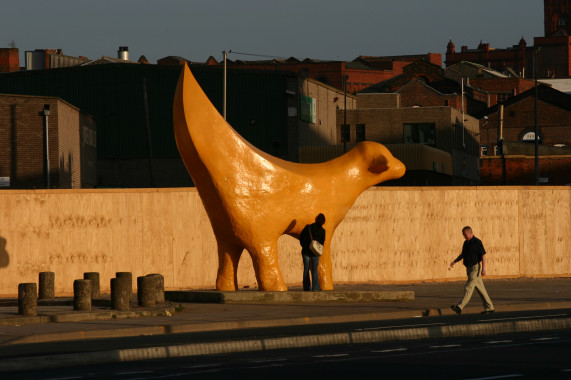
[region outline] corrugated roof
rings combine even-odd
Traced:
[[[463,61],[446,68],[444,71],[444,77],[460,82],[462,78],[468,78],[472,79],[479,78],[507,78],[507,76],[503,74],[492,69],[486,67],[482,65],[467,61]]]

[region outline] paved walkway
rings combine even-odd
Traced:
[[[55,342],[103,338],[169,334],[189,332],[223,331],[232,329],[286,326],[394,319],[453,314],[449,306],[458,302],[463,292],[463,283],[428,283],[409,285],[337,285],[336,292],[366,291],[391,292],[414,291],[415,297],[413,301],[387,302],[337,302],[324,303],[320,302],[247,304],[180,303],[165,305],[152,309],[134,309],[128,313],[117,312],[103,306],[95,306],[90,313],[75,312],[70,304],[63,304],[61,299],[52,304],[38,307],[39,316],[34,319],[20,317],[16,306],[7,306],[15,300],[0,300],[0,373],[71,366],[239,352],[345,344],[376,343],[387,341],[539,331],[571,330],[571,319],[567,310],[549,318],[491,319],[481,322],[471,322],[451,324],[437,323],[408,327],[399,326],[375,331],[342,331],[333,333],[295,336],[228,338],[220,340],[124,349],[106,346],[78,352],[46,352],[42,345],[29,345],[25,343]],[[571,309],[571,278],[550,279],[486,280],[486,286],[497,311],[544,310]],[[476,294],[462,314],[480,313],[479,298]]]
[[[391,319],[454,314],[449,306],[458,302],[463,294],[463,282],[446,283],[426,283],[407,285],[337,285],[335,291],[413,291],[416,297],[411,301],[389,302],[357,302],[270,304],[232,304],[176,303],[150,309],[133,308],[130,312],[118,312],[102,306],[95,306],[90,313],[73,311],[72,305],[64,304],[38,307],[39,317],[20,317],[16,306],[1,306],[8,300],[0,300],[0,345],[96,338],[135,336],[145,334],[164,334],[182,332],[209,331],[259,327],[287,326],[309,324]],[[554,279],[521,279],[485,280],[486,285],[497,311],[539,310],[571,308],[571,278]],[[463,314],[478,313],[482,310],[479,297],[476,292]],[[295,288],[290,291],[301,291]]]

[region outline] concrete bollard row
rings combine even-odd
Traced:
[[[39,272],[39,290],[38,299],[55,299],[55,272]]]
[[[18,285],[18,306],[19,314],[29,316],[37,316],[37,309],[38,299],[55,299],[55,272],[39,272],[39,295],[36,283],[24,283]],[[98,272],[86,272],[83,279],[75,280],[73,286],[74,291],[73,308],[79,311],[91,311],[92,299],[100,297],[100,277]],[[164,276],[160,274],[149,274],[137,278],[138,304],[142,307],[153,307],[157,304],[165,304],[164,281]],[[125,311],[130,309],[130,298],[132,294],[132,272],[116,272],[116,278],[111,279],[111,297],[112,309]]]
[[[18,285],[18,314],[26,316],[37,316],[37,283],[22,283]]]

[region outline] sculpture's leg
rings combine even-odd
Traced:
[[[287,291],[287,287],[284,282],[278,265],[277,246],[277,242],[273,242],[269,244],[256,247],[247,248],[251,256],[258,284],[259,290],[266,291]]]
[[[220,291],[231,291],[238,290],[237,271],[240,258],[244,248],[239,246],[229,245],[222,242],[218,242],[218,247],[219,265],[216,283],[216,289]]]
[[[319,282],[321,290],[333,290],[332,269],[332,265],[330,245],[331,243],[330,239],[326,239],[324,247],[324,251],[322,255],[319,260],[319,270],[318,272]]]

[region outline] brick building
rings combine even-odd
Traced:
[[[32,96],[0,94],[0,188],[22,189],[37,188],[46,188],[48,184],[46,173],[49,166],[49,180],[50,188],[85,188],[94,187],[96,183],[96,127],[94,119],[80,110],[59,98]],[[48,143],[46,148],[46,123],[48,132]],[[49,160],[46,160],[46,150],[49,152]]]
[[[14,72],[20,70],[19,61],[19,50],[16,48],[0,48],[0,73],[7,72]]]
[[[482,184],[488,185],[509,184],[524,184],[531,185],[535,183],[535,89],[531,89],[487,110],[480,115],[480,142],[482,146],[481,174]],[[537,89],[538,97],[539,165],[540,177],[552,185],[562,185],[571,183],[571,95],[560,92],[545,85],[540,85]],[[503,106],[503,123],[500,123],[501,113],[501,106]],[[502,148],[498,148],[500,137],[503,137]]]
[[[466,111],[473,115],[478,114],[488,108],[517,95],[534,87],[535,85],[534,81],[515,77],[510,77],[501,73],[478,64],[470,62],[461,62],[449,67],[444,70],[444,76],[458,83],[464,82],[464,89],[467,99],[467,106]]]
[[[492,48],[488,42],[481,42],[474,50],[463,45],[458,52],[452,40],[448,42],[444,64],[448,67],[463,61],[470,61],[498,71],[523,78],[533,78],[535,69],[539,78],[560,78],[571,77],[571,6],[569,0],[544,0],[544,23],[545,35],[541,37],[534,37],[534,46],[527,46],[527,42],[522,37],[517,45],[504,49]],[[536,63],[534,68],[534,59]]]
[[[455,44],[450,40],[447,46],[445,62],[446,68],[462,61],[467,61],[477,63],[500,72],[505,72],[509,69],[519,76],[525,78],[526,72],[530,72],[528,68],[528,62],[531,52],[527,47],[527,43],[522,37],[517,45],[514,45],[510,48],[503,49],[491,48],[490,44],[486,42],[481,42],[476,49],[470,49],[466,46],[461,46],[460,52],[456,51]]]
[[[347,141],[353,143],[365,140],[379,142],[389,146],[394,155],[407,166],[407,174],[401,180],[391,181],[391,185],[474,185],[479,183],[479,151],[478,120],[468,115],[462,115],[461,111],[449,106],[425,107],[399,107],[395,104],[392,108],[376,108],[372,105],[374,94],[365,94],[363,99],[370,108],[362,108],[362,98],[359,94],[356,110],[347,110],[347,122],[349,129]],[[337,112],[337,129],[341,131],[343,122],[342,111]],[[384,107],[386,103],[386,99],[379,103]]]
[[[571,35],[571,4],[569,0],[544,0],[544,22],[545,36],[549,36],[560,33]]]
[[[539,138],[542,145],[549,146],[562,145],[571,146],[571,96],[553,89],[545,85],[539,85],[538,90],[538,114]],[[535,120],[535,90],[531,89],[502,103],[503,107],[503,139],[507,141],[530,142],[534,140]],[[480,129],[481,134],[480,139],[481,144],[489,147],[488,151],[492,151],[498,140],[500,131],[499,115],[500,105],[489,108],[478,116],[481,122]]]
[[[335,61],[324,61],[309,59],[300,60],[292,57],[288,59],[277,59],[257,61],[227,60],[227,66],[234,69],[277,70],[293,72],[309,78],[314,79],[341,90],[345,88],[344,79],[347,75],[347,92],[354,93],[378,83],[401,74],[406,66],[419,60],[428,62],[440,66],[442,62],[441,54],[433,53],[422,55],[381,57],[361,56],[351,62]],[[224,64],[211,57],[204,64],[208,66],[220,66]],[[166,64],[173,60],[163,59]],[[164,61],[159,59],[159,63]]]

